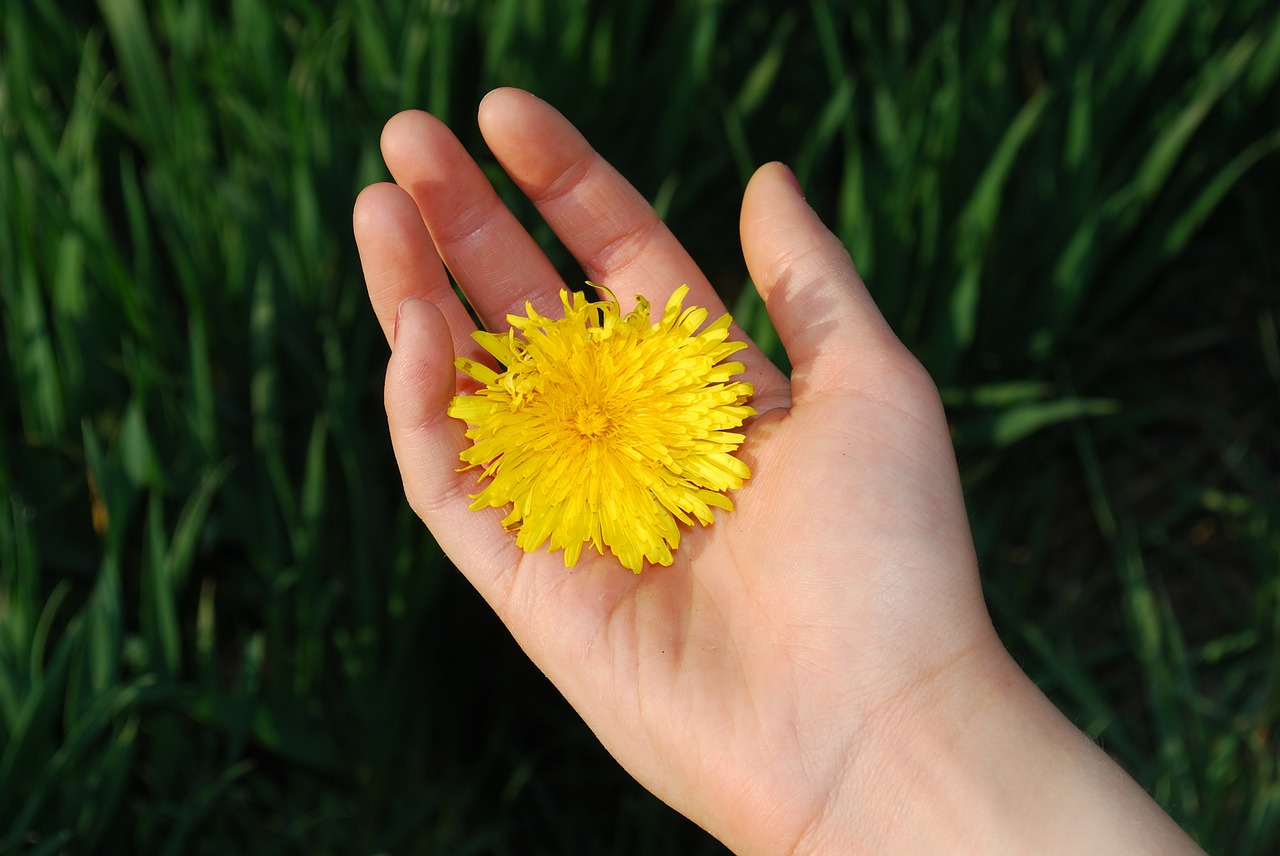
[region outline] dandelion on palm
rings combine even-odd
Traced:
[[[526,303],[526,316],[508,315],[512,329],[504,335],[478,331],[473,337],[504,366],[500,373],[467,358],[455,361],[459,369],[484,385],[474,394],[455,396],[447,413],[466,422],[472,445],[460,454],[467,468],[481,467],[489,481],[473,499],[472,509],[511,506],[503,527],[517,531],[517,544],[526,551],[563,549],[566,566],[574,566],[587,542],[603,555],[607,547],[627,569],[639,574],[644,561],[668,566],[680,541],[678,522],[711,524],[713,507],[734,508],[723,492],[740,487],[750,470],[732,454],[745,438],[734,430],[756,411],[746,404],[753,385],[730,379],[744,370],[741,362],[722,362],[747,345],[727,340],[731,318],[726,314],[699,332],[708,310],[681,306],[689,288],[682,286],[671,295],[659,321],[650,323],[650,303],[637,295],[637,308],[623,316],[615,298],[597,301],[562,289],[563,319],[544,318]]]

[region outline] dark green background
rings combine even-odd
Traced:
[[[816,208],[844,239],[888,318],[937,379],[950,413],[990,604],[1005,641],[1044,689],[1212,851],[1267,854],[1280,845],[1280,650],[1280,212],[1280,20],[1272,3],[1114,0],[1053,3],[493,0],[489,2],[17,0],[0,9],[0,747],[0,853],[696,853],[720,848],[627,779],[440,554],[404,503],[381,415],[380,390],[386,347],[367,307],[349,224],[358,188],[385,177],[376,146],[382,122],[400,108],[424,107],[450,121],[573,283],[581,276],[499,174],[474,131],[474,106],[491,86],[518,84],[557,104],[654,203],[759,340],[783,360],[745,275],[736,241],[739,194],[754,165],[776,157],[793,165]]]

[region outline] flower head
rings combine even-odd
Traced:
[[[475,394],[455,396],[447,413],[468,423],[472,445],[461,453],[461,460],[490,479],[473,498],[472,509],[511,506],[503,527],[517,531],[517,545],[529,552],[548,542],[548,549],[564,549],[565,566],[574,566],[587,542],[603,555],[607,547],[627,569],[639,574],[643,561],[668,566],[681,539],[677,522],[712,524],[712,507],[733,509],[724,492],[739,487],[751,473],[733,454],[745,437],[732,431],[755,411],[745,403],[753,391],[750,383],[731,380],[744,366],[723,360],[747,345],[727,340],[731,318],[726,314],[698,333],[709,312],[698,307],[681,308],[687,285],[673,292],[659,321],[650,323],[650,303],[637,295],[637,308],[623,316],[615,298],[591,302],[583,295],[562,290],[563,319],[543,318],[527,303],[526,316],[508,315],[512,329],[504,334],[477,332],[473,337],[505,367],[499,373],[469,359],[457,359],[456,367],[482,384]]]

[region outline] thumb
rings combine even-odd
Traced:
[[[863,284],[845,247],[806,203],[791,170],[777,161],[760,167],[750,181],[744,195],[739,227],[747,269],[761,296],[793,366],[792,385],[794,399],[802,400],[807,394],[866,387],[877,382],[886,357],[915,361],[895,336]]]

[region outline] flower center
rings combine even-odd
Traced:
[[[610,432],[612,425],[612,421],[604,409],[594,404],[586,404],[576,411],[574,425],[578,432],[584,436],[592,439],[599,438]]]

